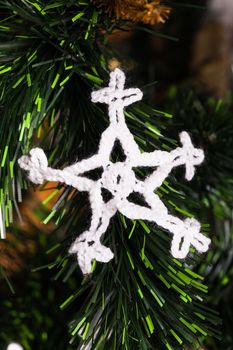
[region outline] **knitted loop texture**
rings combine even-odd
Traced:
[[[167,209],[159,197],[154,191],[161,185],[173,168],[183,165],[185,166],[185,178],[191,181],[195,172],[195,166],[201,164],[204,158],[203,150],[194,148],[188,133],[183,132],[179,135],[182,146],[170,152],[156,150],[149,153],[141,153],[139,148],[126,124],[124,114],[124,107],[142,99],[142,92],[136,88],[124,89],[125,81],[125,74],[119,69],[115,69],[110,75],[109,86],[92,93],[92,101],[108,104],[110,124],[102,134],[97,154],[76,163],[61,170],[48,167],[48,161],[42,149],[38,148],[32,149],[28,156],[22,156],[18,161],[21,168],[27,171],[30,181],[37,184],[41,184],[45,181],[57,181],[73,187],[80,191],[88,191],[92,215],[89,229],[78,236],[71,246],[69,252],[76,255],[83,274],[91,273],[93,259],[107,264],[114,256],[111,250],[101,243],[101,239],[108,227],[111,218],[118,211],[130,219],[134,220],[138,219],[147,220],[155,223],[160,227],[169,231],[173,234],[171,253],[174,257],[182,259],[186,257],[192,244],[200,252],[207,251],[211,240],[200,233],[200,223],[192,218],[182,220],[169,214]],[[125,160],[113,163],[110,159],[111,152],[117,140],[120,144],[125,153]],[[144,180],[138,179],[132,169],[137,167],[152,167],[156,169]],[[101,167],[103,171],[102,176],[97,180],[89,179],[84,173]],[[138,193],[144,198],[145,206],[134,203],[128,199],[131,193]],[[103,198],[103,189],[112,195],[107,200]]]

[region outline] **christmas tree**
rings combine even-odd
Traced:
[[[0,1],[1,16],[0,35],[0,97],[1,114],[0,125],[0,166],[1,298],[0,344],[2,350],[48,350],[56,348],[60,350],[141,349],[231,349],[233,345],[231,330],[232,252],[233,144],[232,100],[228,75],[222,77],[221,84],[213,84],[202,64],[209,49],[202,46],[212,34],[213,25],[224,37],[224,47],[230,47],[222,14],[216,22],[216,6],[209,10],[201,0],[194,3],[144,0],[98,0]],[[225,57],[223,67],[230,75],[230,59]],[[211,66],[212,71],[222,68],[216,64]]]

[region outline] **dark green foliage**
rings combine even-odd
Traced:
[[[168,235],[155,228],[146,225],[142,222],[137,223],[127,222],[120,216],[109,234],[108,244],[113,247],[117,258],[107,266],[97,266],[94,275],[91,279],[86,278],[78,292],[82,295],[84,302],[71,329],[74,341],[78,341],[79,331],[87,344],[93,337],[92,349],[181,349],[184,343],[189,344],[195,347],[194,337],[201,339],[203,335],[213,334],[211,328],[207,326],[206,315],[209,322],[215,324],[219,322],[218,317],[200,304],[198,295],[203,297],[207,291],[207,287],[201,283],[202,278],[176,260],[168,257],[169,241]],[[63,307],[67,306],[73,299],[68,298]]]
[[[174,120],[177,123],[172,125],[172,132],[174,132],[174,125],[179,131],[185,129],[192,132],[195,141],[202,145],[205,150],[206,159],[196,176],[193,182],[192,190],[185,188],[186,193],[200,204],[195,211],[203,220],[207,220],[210,225],[209,229],[212,239],[212,246],[210,251],[200,265],[198,269],[201,274],[206,276],[206,281],[210,288],[210,301],[214,309],[218,310],[223,321],[222,332],[224,336],[222,340],[217,342],[213,339],[208,341],[208,346],[212,349],[232,349],[233,345],[232,327],[233,317],[232,311],[233,271],[232,267],[233,261],[232,255],[233,233],[232,211],[233,201],[233,184],[232,180],[233,168],[233,121],[232,117],[233,107],[233,99],[230,95],[226,101],[218,101],[211,98],[201,97],[192,91],[189,86],[183,86],[181,89],[171,88],[166,104],[169,111],[169,105],[174,111]],[[188,201],[187,205],[191,205]]]
[[[49,157],[49,163],[54,167],[61,167],[95,153],[101,133],[108,124],[106,107],[91,104],[90,91],[107,83],[108,74],[101,48],[105,39],[101,30],[111,31],[116,24],[111,22],[88,1],[31,1],[0,1],[1,18],[0,35],[0,53],[1,65],[0,100],[1,198],[2,211],[7,227],[11,217],[10,213],[22,188],[26,187],[24,176],[17,167],[17,158],[39,143]],[[115,258],[111,263],[104,265],[94,263],[92,277],[82,279],[76,261],[66,253],[71,240],[87,226],[88,202],[86,196],[67,187],[44,222],[54,219],[58,226],[59,243],[52,250],[59,255],[49,266],[58,281],[62,277],[64,281],[75,280],[72,295],[61,304],[62,314],[68,305],[76,314],[68,313],[65,322],[70,323],[71,347],[85,346],[91,338],[93,350],[104,349],[169,349],[183,349],[184,344],[190,344],[195,349],[199,341],[207,335],[213,335],[218,319],[204,304],[207,288],[202,282],[202,278],[192,271],[198,257],[192,252],[186,266],[170,257],[169,251],[171,236],[154,226],[143,222],[126,222],[122,216],[115,217],[105,237],[106,244],[114,250]],[[127,109],[126,114],[128,124],[142,150],[169,149],[175,145],[175,141],[162,136],[167,115],[141,103]],[[57,322],[58,299],[52,291],[50,296],[45,294],[44,299],[53,304],[56,310],[48,324],[37,323],[36,327],[46,328],[47,340],[43,346],[43,335],[36,345],[30,337],[26,335],[25,350],[38,349],[54,349],[58,341],[50,341],[50,334],[65,326]],[[171,176],[157,192],[163,199],[170,210],[181,216],[189,215],[182,206],[185,190],[176,182],[176,190],[171,186]],[[23,334],[25,320],[20,312],[17,318],[19,334]],[[15,303],[8,304],[9,318],[20,303],[17,298]],[[39,294],[39,287],[44,283],[37,274],[34,290]],[[15,332],[12,326],[12,333],[8,330],[3,341],[11,341]],[[65,335],[63,344],[58,349],[69,350]],[[37,306],[30,305],[30,295],[24,302],[35,310]],[[42,314],[47,312],[47,308],[37,305]],[[59,335],[62,342],[64,332]],[[38,294],[33,301],[40,299]]]
[[[185,129],[191,132],[193,139],[205,150],[205,161],[203,165],[194,180],[198,179],[193,187],[200,196],[207,197],[217,196],[229,204],[233,202],[233,184],[232,180],[233,166],[233,139],[232,135],[233,127],[233,120],[232,116],[233,108],[233,98],[229,97],[228,101],[218,101],[212,98],[204,97],[200,97],[191,90],[189,86],[185,86],[177,92],[175,87],[170,89],[170,96],[166,104],[167,110],[172,110],[174,118],[173,129],[176,125],[177,130],[181,130]]]

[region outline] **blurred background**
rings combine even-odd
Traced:
[[[209,252],[197,268],[197,272],[205,276],[205,282],[209,287],[209,304],[222,318],[222,339],[208,338],[206,342],[200,349],[213,350],[233,350],[233,204],[233,70],[233,0],[195,0],[193,5],[188,5],[186,1],[171,1],[171,13],[165,24],[158,25],[154,28],[149,25],[134,25],[132,30],[114,30],[105,46],[110,70],[120,65],[128,72],[129,81],[143,89],[145,100],[157,108],[173,115],[172,122],[167,121],[167,134],[174,138],[182,130],[192,131],[193,138],[197,144],[204,148],[206,155],[206,161],[194,181],[185,190],[193,200],[195,213],[200,220],[209,224],[213,244]],[[57,241],[60,232],[54,233],[55,223],[43,224],[41,218],[45,218],[56,199],[56,195],[47,203],[48,195],[54,193],[54,184],[50,183],[41,190],[32,188],[23,194],[24,199],[20,206],[20,217],[15,212],[15,224],[7,230],[7,240],[0,242],[0,262],[2,279],[0,293],[0,350],[6,350],[10,339],[14,342],[20,340],[21,346],[26,350],[32,349],[39,350],[53,349],[56,344],[57,350],[70,350],[68,326],[75,309],[75,303],[71,309],[61,311],[60,306],[64,300],[72,291],[77,282],[75,276],[61,282],[53,264],[53,252],[48,251]]]

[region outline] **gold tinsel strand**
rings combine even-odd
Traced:
[[[146,24],[150,24],[153,25],[165,22],[169,16],[171,9],[167,6],[162,4],[162,0],[93,0],[96,5],[104,10],[109,16],[131,21],[136,22],[142,22]]]

